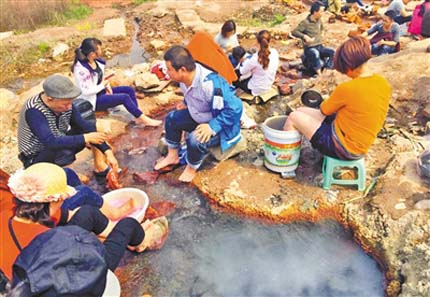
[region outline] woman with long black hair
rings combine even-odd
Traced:
[[[74,75],[76,81],[82,92],[81,98],[88,100],[96,111],[103,110],[117,106],[122,104],[136,119],[135,124],[143,124],[147,126],[159,126],[163,121],[153,119],[147,116],[139,109],[135,92],[131,87],[127,86],[111,87],[108,78],[104,76],[105,62],[101,57],[101,41],[95,38],[87,38],[82,41],[81,46],[75,50],[75,58],[71,69]]]
[[[259,96],[269,91],[274,82],[279,62],[279,55],[276,49],[270,47],[271,34],[266,30],[262,30],[257,35],[257,39],[260,49],[251,57],[245,60],[238,71],[239,80],[233,83],[237,87],[254,96]]]

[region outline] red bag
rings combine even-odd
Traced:
[[[375,44],[379,42],[381,40],[389,41],[393,41],[393,36],[392,32],[380,32],[378,33],[370,39],[370,44]],[[400,51],[400,43],[398,42],[395,47],[395,51],[398,52]]]

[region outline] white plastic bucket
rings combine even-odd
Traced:
[[[282,129],[288,116],[285,115],[281,116],[268,117],[263,124],[263,131],[265,140],[264,149],[264,165],[270,170],[281,173],[294,171],[297,167],[299,162],[302,135],[297,131],[285,131]]]
[[[105,202],[109,203],[112,207],[118,207],[124,204],[125,200],[132,198],[137,198],[142,199],[143,203],[142,208],[136,210],[132,213],[126,216],[128,217],[132,217],[140,221],[142,220],[145,214],[147,208],[149,204],[149,199],[146,193],[140,189],[134,188],[120,188],[107,193],[102,196]]]

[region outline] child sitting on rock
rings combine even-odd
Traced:
[[[228,55],[230,61],[232,65],[236,70],[244,60],[250,57],[250,56],[242,46],[237,46],[232,49],[232,53]]]

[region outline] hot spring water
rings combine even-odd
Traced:
[[[384,296],[383,276],[375,261],[366,254],[352,239],[351,234],[335,221],[327,220],[318,224],[300,223],[269,225],[225,214],[210,208],[197,190],[184,186],[172,188],[160,179],[153,189],[169,200],[177,203],[177,210],[169,217],[170,233],[164,247],[159,251],[145,253],[141,255],[128,254],[117,273],[126,283],[122,282],[122,296],[140,296],[145,293],[155,296],[321,296]]]

